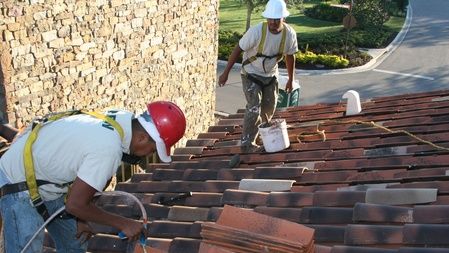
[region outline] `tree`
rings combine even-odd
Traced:
[[[357,21],[359,27],[363,29],[363,28],[367,28],[372,27],[377,28],[382,27],[383,24],[389,19],[388,12],[386,8],[386,0],[355,0],[353,7],[353,13]]]

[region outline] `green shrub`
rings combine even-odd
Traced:
[[[332,68],[343,68],[348,66],[350,61],[340,56],[334,55],[315,54],[315,53],[308,51],[304,52],[304,53],[300,51],[300,52],[296,53],[296,61],[301,64],[321,64],[327,67]]]
[[[353,14],[357,21],[357,26],[363,29],[372,27],[379,28],[390,18],[386,9],[386,0],[355,0],[353,7]]]
[[[309,8],[307,8],[304,13],[307,16],[311,18],[341,23],[343,19],[348,13],[348,9],[331,5],[327,3],[321,3]]]

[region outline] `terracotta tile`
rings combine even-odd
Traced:
[[[167,253],[167,251],[165,251],[155,248],[148,246],[144,246],[145,248],[145,252],[144,250],[140,244],[136,244],[134,247],[133,253],[142,253],[146,252],[157,253]]]
[[[438,194],[449,194],[449,181],[433,181],[431,182],[421,182],[405,183],[392,185],[388,186],[388,188],[397,189],[401,188],[404,189],[412,188],[413,189],[419,188],[426,189],[438,189]]]
[[[326,172],[308,173],[304,173],[301,178],[301,180],[297,182],[303,184],[308,183],[325,183],[323,182],[329,183],[333,183],[346,182],[348,178],[357,174],[357,172],[355,171],[337,171],[333,172]]]
[[[240,146],[241,143],[240,140],[228,140],[226,141],[220,141],[220,142],[215,144],[214,147],[217,148],[221,147],[225,147]]]
[[[166,181],[175,180],[181,180],[183,176],[184,172],[183,170],[169,169],[155,169],[153,172],[153,174],[152,179],[146,180],[148,181],[152,181],[150,180],[157,181],[163,181],[168,180]]]
[[[397,253],[397,250],[393,249],[367,247],[351,246],[335,246],[331,248],[331,253]]]
[[[239,190],[227,189],[223,194],[222,200],[222,204],[224,205],[229,204],[227,205],[249,206],[253,206],[266,205],[269,193],[254,191]]]
[[[299,192],[273,192],[269,194],[268,199],[267,205],[271,207],[296,207],[311,206],[313,201],[313,193]]]
[[[238,130],[239,126],[233,125],[219,125],[215,126],[210,126],[207,131],[210,132],[222,132],[233,133],[237,128]]]
[[[292,180],[283,180],[261,179],[242,179],[239,184],[239,188],[237,188],[241,190],[258,191],[263,191],[267,192],[278,191],[290,191],[290,190],[294,182],[296,181]]]
[[[211,181],[199,182],[191,182],[193,181],[188,182],[186,181],[172,182],[171,187],[174,188],[178,188],[180,191],[185,192],[191,190],[189,191],[202,192],[214,192],[219,193],[223,192],[227,189],[237,189],[240,182],[232,181],[231,181],[209,180]]]
[[[312,241],[314,230],[299,224],[268,216],[256,213],[252,211],[228,206],[225,207],[217,222],[218,225],[229,226],[233,228],[246,230],[253,233],[282,238],[282,239],[300,243],[303,245],[307,245]]]
[[[183,253],[198,253],[201,241],[201,240],[196,239],[184,238],[175,238],[171,244],[168,252],[171,253],[178,253],[182,252]]]
[[[403,234],[402,235],[403,226],[372,225],[356,225],[350,224],[346,226],[345,239],[345,244],[350,245],[375,245],[398,244],[402,244]]]
[[[208,217],[207,221],[211,221],[216,222],[214,221],[218,220],[219,216],[220,216],[223,209],[223,207],[211,207],[209,210]]]
[[[437,196],[437,201],[430,203],[433,205],[449,205],[449,196],[445,195],[443,196]]]
[[[394,169],[396,170],[390,170],[370,171],[368,172],[358,173],[353,176],[348,177],[347,180],[352,182],[353,183],[371,183],[378,182],[376,183],[385,182],[394,182],[401,178],[396,178],[396,174],[401,172],[405,172],[407,170],[403,169],[405,170]]]
[[[173,162],[168,166],[172,169],[197,169],[218,168],[229,168],[229,160],[197,160],[193,161]]]
[[[426,206],[415,206],[413,210],[413,213],[414,223],[437,224],[445,224],[449,223],[449,215],[448,217],[449,209],[449,205],[438,205],[440,206],[432,205],[428,205]]]
[[[173,239],[161,238],[148,237],[147,240],[147,246],[158,249],[164,252],[168,252],[170,246]]]
[[[413,208],[401,207],[385,205],[381,205],[361,203],[357,203],[354,207],[354,211],[353,218],[354,222],[368,223],[382,223],[386,224],[393,223],[414,223],[414,213]]]
[[[308,225],[308,227],[315,229],[315,236],[314,238],[316,243],[329,244],[327,245],[338,244],[342,244],[344,243],[344,239],[346,226],[330,225],[316,225],[310,224],[312,225]]]
[[[198,253],[234,253],[234,251],[229,250],[222,247],[220,247],[210,244],[203,242],[201,242],[200,247]]]
[[[445,224],[438,225],[428,224],[406,224],[404,227],[404,237],[403,242],[407,245],[425,245],[428,247],[445,247],[445,248],[449,247],[449,241],[447,240],[447,236],[449,233],[449,225]]]
[[[173,162],[182,162],[187,161],[185,162],[192,160],[192,159],[194,156],[195,155],[185,154],[172,154],[171,157]]]
[[[304,167],[274,167],[272,168],[255,168],[254,174],[254,178],[263,179],[288,179],[295,180],[300,179],[303,173],[304,169]]]
[[[203,223],[201,234],[204,242],[211,244],[216,245],[239,252],[252,252],[257,253],[261,251],[261,250],[271,252],[309,252],[303,250],[312,246],[313,242],[312,240],[310,244],[304,245],[298,242],[287,240],[283,238],[270,236],[263,234],[250,232],[250,231],[209,223]]]
[[[315,245],[314,253],[330,253],[332,248],[328,246],[320,245]]]
[[[130,182],[135,183],[137,183],[141,181],[148,181],[152,180],[152,173],[139,173],[135,174],[131,177]]]
[[[241,179],[250,178],[254,178],[254,169],[249,168],[247,169],[220,169],[218,172],[217,176],[217,180],[223,180],[240,181]]]
[[[119,191],[123,191],[131,193],[138,192],[139,192],[137,188],[138,188],[139,183],[118,183],[115,188],[115,190]]]
[[[182,177],[182,180],[189,181],[201,181],[212,180],[216,180],[217,178],[218,171],[217,170],[209,169],[186,169]]]
[[[198,147],[198,146],[202,147],[207,146],[205,147],[213,146],[219,140],[217,139],[189,139],[191,140],[187,140],[186,145],[188,147]]]
[[[402,247],[398,249],[397,253],[445,253],[449,252],[449,250],[446,248],[420,248],[406,247]]]
[[[168,238],[182,237],[195,238],[200,238],[199,232],[201,230],[199,222],[198,224],[190,222],[181,222],[167,221],[157,220],[159,221],[154,221],[149,224],[148,228],[149,236],[153,237]]]
[[[303,207],[301,214],[300,223],[309,224],[348,224],[352,223],[353,209],[351,208],[346,208],[324,207]]]
[[[409,204],[430,203],[436,201],[437,189],[368,189],[366,195],[366,203],[378,204],[401,205]]]
[[[221,139],[225,137],[228,133],[229,132],[208,132],[206,133],[202,133],[198,134],[198,138],[205,139]]]
[[[226,125],[224,126],[233,125],[240,125],[240,127],[243,123],[243,118],[239,119],[220,119],[217,124],[219,126]]]
[[[325,206],[346,207],[350,207],[354,206],[358,202],[365,202],[365,191],[316,191],[313,195],[313,206]]]
[[[259,206],[254,208],[255,212],[287,220],[299,223],[299,222],[301,215],[301,208],[291,208],[271,207]]]
[[[303,185],[305,186],[296,185],[292,186],[291,191],[294,192],[312,192],[321,191],[336,190],[339,188],[348,186],[348,184],[321,184],[319,185]]]
[[[168,215],[168,220],[175,221],[188,221],[192,222],[197,221],[207,221],[208,219],[209,209],[207,208],[192,207],[178,206],[174,206],[170,208]]]
[[[156,204],[144,204],[148,217],[149,220],[164,219],[165,219],[169,216],[168,215],[170,208],[167,206]]]
[[[179,147],[175,149],[174,148],[173,154],[176,155],[199,155],[203,153],[203,150],[207,147]]]

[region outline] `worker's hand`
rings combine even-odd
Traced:
[[[228,74],[224,73],[219,76],[218,85],[221,87],[225,85],[228,79]]]
[[[285,90],[287,93],[291,93],[292,91],[292,81],[293,80],[289,79],[286,84]]]
[[[128,239],[128,241],[134,241],[139,239],[141,234],[145,234],[145,236],[147,236],[147,232],[144,227],[142,223],[138,221],[130,219],[128,223],[127,221],[126,227],[125,227],[120,231],[123,232],[125,234]]]
[[[86,222],[81,220],[77,220],[77,229],[76,238],[79,239],[82,244],[88,241],[94,234],[90,225]]]

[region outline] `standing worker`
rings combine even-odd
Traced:
[[[131,112],[119,110],[111,110],[104,114],[80,111],[68,112],[64,114],[53,114],[26,129],[15,141],[0,160],[0,184],[1,190],[0,209],[4,224],[5,253],[16,253],[21,251],[33,235],[49,216],[65,205],[67,217],[57,217],[47,225],[47,230],[55,243],[57,252],[86,252],[88,240],[92,234],[87,222],[93,222],[113,227],[121,231],[132,241],[138,239],[142,233],[146,233],[141,222],[110,213],[96,206],[93,202],[94,194],[103,191],[108,181],[116,172],[124,156],[134,156],[141,157],[149,155],[156,151],[162,161],[171,162],[170,149],[185,133],[186,121],[183,113],[174,103],[161,101],[148,104],[146,111],[136,118]],[[43,252],[44,230],[38,235],[26,252]]]
[[[225,85],[228,79],[229,73],[242,51],[244,51],[241,75],[243,90],[247,101],[242,133],[241,140],[242,151],[247,152],[261,151],[256,144],[256,140],[259,125],[263,122],[269,122],[274,113],[276,107],[278,91],[278,62],[281,61],[284,55],[288,73],[288,81],[286,85],[286,90],[289,94],[292,90],[292,84],[294,80],[295,60],[295,54],[298,50],[296,31],[284,22],[289,13],[283,0],[270,0],[267,4],[262,16],[268,20],[252,27],[246,32],[240,40],[229,57],[227,65],[224,71],[219,78],[219,86]]]

